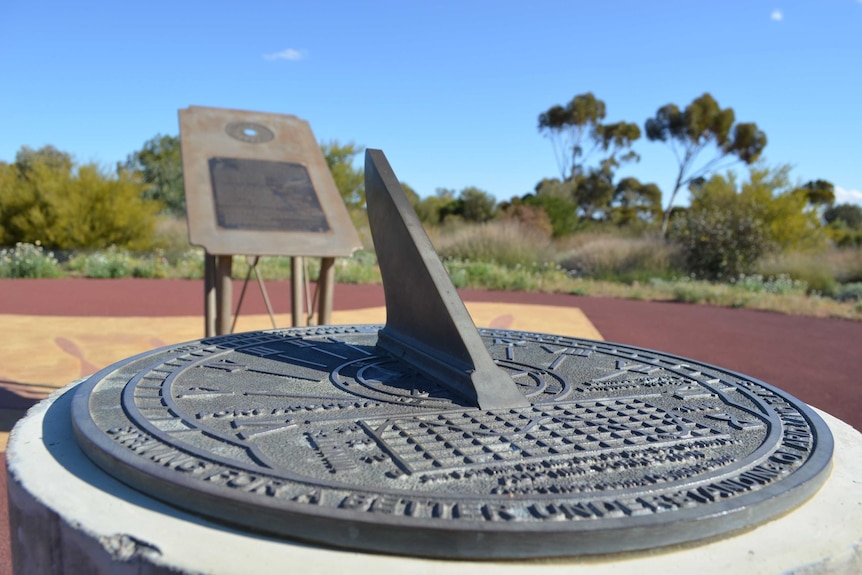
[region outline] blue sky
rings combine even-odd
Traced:
[[[607,120],[643,123],[662,105],[673,102],[683,107],[705,91],[735,110],[737,121],[755,121],[770,139],[764,155],[769,165],[791,163],[795,180],[826,179],[837,185],[840,201],[862,201],[862,0],[590,1],[283,1],[209,2],[151,0],[147,2],[7,0],[0,14],[0,160],[11,161],[20,147],[51,144],[74,155],[79,162],[95,161],[110,167],[157,134],[178,134],[177,110],[190,104],[292,114],[309,121],[319,141],[333,139],[383,149],[399,177],[425,197],[438,188],[480,187],[501,199],[530,192],[538,181],[558,174],[550,142],[537,132],[537,115],[554,104],[568,102],[574,95],[590,91],[607,103]],[[643,160],[620,174],[658,183],[668,197],[677,166],[669,147],[643,139],[635,145]]]

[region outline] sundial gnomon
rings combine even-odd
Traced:
[[[264,533],[342,547],[416,555],[483,558],[569,555],[639,549],[714,536],[770,519],[805,500],[819,487],[829,470],[833,442],[827,427],[809,407],[779,390],[745,376],[683,358],[617,344],[544,334],[501,330],[475,330],[423,234],[381,152],[370,151],[366,160],[369,213],[387,294],[387,326],[326,326],[250,333],[203,340],[150,352],[101,371],[84,384],[74,400],[74,420],[80,443],[94,461],[131,486],[198,514]]]

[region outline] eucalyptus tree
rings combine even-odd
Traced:
[[[767,143],[767,136],[753,123],[736,123],[733,108],[721,108],[715,99],[707,92],[681,110],[676,104],[668,104],[658,109],[655,116],[645,122],[645,131],[648,140],[668,143],[674,153],[678,166],[677,176],[662,221],[662,233],[666,235],[670,213],[676,196],[680,189],[738,161],[750,165],[758,159]],[[711,147],[715,152],[704,161],[703,153]],[[723,159],[731,161],[722,163]]]
[[[560,172],[561,180],[565,181],[585,174],[584,165],[591,154],[598,150],[609,154],[600,163],[609,167],[617,167],[620,162],[640,159],[636,153],[629,149],[634,141],[640,138],[641,132],[637,124],[622,121],[608,124],[601,123],[606,116],[606,104],[590,92],[576,96],[565,106],[555,105],[539,115],[538,127],[540,132],[551,140]],[[626,151],[622,156],[616,157],[621,151]]]
[[[553,180],[544,179],[537,188],[537,193],[545,193],[552,188],[557,197],[562,189],[576,207],[580,217],[593,219],[597,216],[606,216],[609,205],[614,196],[614,174],[623,162],[639,161],[639,156],[631,148],[632,144],[642,136],[638,124],[628,122],[604,123],[606,115],[606,104],[590,92],[577,95],[566,105],[555,105],[539,115],[538,122],[539,131],[551,140],[561,177]],[[596,163],[589,165],[588,161],[596,151],[603,155]]]

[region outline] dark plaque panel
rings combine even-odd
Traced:
[[[219,227],[227,229],[290,232],[328,232],[330,228],[317,196],[306,168],[302,165],[295,163],[217,157],[209,159],[209,164],[217,222]],[[238,125],[235,137],[259,138],[262,133],[263,125],[254,133],[248,126]]]
[[[153,496],[202,515],[265,533],[341,547],[417,555],[477,558],[555,556],[640,549],[714,536],[773,518],[808,498],[828,476],[833,440],[823,421],[803,403],[768,385],[730,371],[662,353],[617,344],[526,332],[479,330],[495,364],[512,377],[527,405],[485,410],[470,406],[451,388],[437,384],[377,346],[379,326],[339,326],[259,332],[202,340],[150,352],[105,369],[84,383],[74,399],[73,417],[80,444],[93,460],[120,479]]]

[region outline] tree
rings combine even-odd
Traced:
[[[186,210],[180,139],[176,136],[163,135],[159,134],[144,143],[142,149],[129,155],[122,168],[136,175],[145,185],[144,198],[156,200],[162,203],[165,211],[176,216],[185,216]]]
[[[572,197],[581,218],[588,220],[596,219],[597,214],[601,214],[602,218],[607,215],[609,207],[614,195],[613,173],[608,169],[590,169],[588,174],[577,179],[574,186]]]
[[[657,220],[662,213],[661,204],[661,190],[653,183],[643,184],[635,177],[629,177],[621,180],[616,186],[610,208],[609,217],[615,223],[621,226],[630,225],[638,222],[645,223]]]
[[[834,185],[829,181],[817,179],[819,180],[810,181],[802,186],[803,193],[806,195],[809,203],[816,206],[831,206],[835,200]]]
[[[828,207],[823,213],[823,219],[827,222],[828,226],[826,231],[832,240],[838,245],[844,247],[857,247],[862,246],[862,207],[855,204],[844,203]]]
[[[732,108],[722,109],[710,94],[705,93],[681,111],[675,104],[668,104],[658,109],[655,117],[648,119],[645,124],[646,137],[651,141],[667,142],[674,153],[678,166],[677,176],[662,222],[662,233],[666,235],[671,210],[678,191],[684,186],[721,168],[720,161],[732,157],[749,165],[757,160],[767,143],[766,135],[753,123],[738,123],[734,125],[735,115]],[[698,158],[708,147],[715,147],[715,154],[705,162],[698,164]]]
[[[415,207],[417,215],[422,223],[435,226],[441,223],[447,212],[450,211],[449,205],[455,202],[455,191],[443,188],[438,188],[434,195],[422,199],[417,203]]]
[[[364,169],[354,167],[355,158],[364,151],[364,147],[351,142],[343,145],[336,140],[331,140],[327,143],[320,142],[320,147],[335,182],[337,188],[349,211],[365,208],[365,188]]]
[[[404,182],[399,182],[410,204],[416,209],[416,207],[420,201],[420,198],[417,192],[410,186]]]
[[[538,123],[539,131],[551,140],[560,172],[560,176],[563,181],[584,175],[584,165],[588,157],[595,151],[599,149],[609,154],[601,163],[603,167],[617,167],[621,161],[638,160],[637,154],[630,150],[618,159],[616,154],[629,148],[633,142],[640,138],[641,132],[637,124],[622,121],[611,124],[602,124],[606,114],[606,104],[589,92],[584,94],[577,95],[565,106],[555,105],[539,115]]]
[[[11,245],[18,242],[31,243],[41,242],[45,247],[59,249],[104,248],[112,245],[132,249],[148,249],[152,244],[156,214],[161,207],[160,203],[142,198],[143,185],[127,171],[120,169],[116,175],[107,173],[94,164],[76,166],[69,155],[50,146],[37,150],[22,148],[13,164],[0,164],[0,245]]]
[[[521,200],[525,205],[541,208],[547,215],[550,221],[553,235],[559,237],[572,233],[578,225],[577,207],[572,199],[571,184],[555,179],[543,179],[536,187],[536,193],[523,196]]]
[[[565,180],[573,175],[579,163],[579,158],[585,155],[584,149],[587,139],[596,140],[599,132],[598,127],[606,114],[605,103],[589,92],[584,94],[577,95],[565,106],[555,105],[539,115],[538,123],[539,131],[551,140],[560,172],[561,180]]]
[[[71,171],[74,164],[72,157],[69,153],[61,151],[51,145],[47,145],[37,150],[35,150],[27,146],[23,146],[16,154],[15,165],[20,174],[31,174],[39,165],[52,171],[63,172]]]
[[[607,219],[610,205],[615,193],[614,178],[616,169],[624,162],[639,160],[639,156],[630,148],[633,142],[640,138],[641,132],[637,124],[622,121],[614,123],[603,123],[606,113],[605,103],[590,93],[575,96],[565,107],[556,104],[539,116],[539,130],[551,140],[561,174],[560,179],[544,179],[536,188],[537,196],[551,195],[559,197],[567,196],[573,203],[579,217],[586,219]],[[595,151],[601,151],[604,155],[595,166],[587,167],[587,160]],[[560,228],[555,224],[555,233]]]
[[[823,215],[824,220],[829,224],[836,224],[840,222],[849,229],[862,229],[862,207],[855,204],[844,203],[832,206],[826,210]]]
[[[482,223],[495,218],[497,206],[494,196],[478,188],[472,186],[463,189],[459,192],[457,200],[454,203],[456,207],[454,213],[467,222]]]

